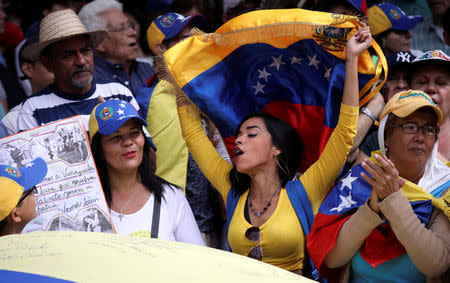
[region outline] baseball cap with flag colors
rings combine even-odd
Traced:
[[[450,62],[450,56],[449,56],[441,50],[432,50],[424,53],[413,61],[414,64],[422,62],[437,63],[449,64]]]
[[[147,126],[146,121],[140,117],[137,111],[134,106],[127,102],[122,100],[115,99],[111,99],[99,104],[92,110],[89,122],[89,133],[91,142],[97,132],[99,132],[103,135],[108,135],[112,134],[116,131],[128,120],[133,118],[138,120],[143,125]]]
[[[45,161],[41,158],[36,158],[31,162],[19,168],[6,165],[0,165],[0,221],[7,217],[17,205],[23,193],[30,190],[39,183],[40,183],[47,173],[47,166]]]
[[[147,31],[147,38],[149,47],[155,55],[155,48],[157,44],[161,44],[164,40],[168,40],[173,38],[177,36],[188,24],[192,22],[192,27],[197,27],[201,29],[206,26],[206,20],[203,15],[198,14],[186,17],[182,15],[175,13],[170,12],[165,14],[158,17],[152,22]]]
[[[436,114],[438,119],[439,124],[442,120],[443,116],[440,110],[433,101],[430,96],[423,92],[418,90],[408,90],[396,94],[388,101],[383,110],[380,116],[380,121],[386,116],[390,113],[394,114],[398,117],[403,118],[408,116],[420,108],[425,107],[430,107],[434,110]]]
[[[409,16],[404,13],[400,8],[392,4],[386,3],[381,3],[370,7],[367,11],[368,23],[371,29],[372,35],[377,35],[382,33],[390,29],[404,31],[409,30],[413,28],[419,23],[423,21],[423,17],[418,15],[414,16]]]

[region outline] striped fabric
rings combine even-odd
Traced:
[[[86,93],[82,95],[75,95],[66,93],[60,90],[53,84],[28,98],[25,102],[20,110],[18,120],[18,130],[23,131],[65,118],[81,114],[87,132],[89,128],[89,119],[91,111],[98,103],[98,96],[103,96],[106,100],[114,98],[124,100],[131,103],[136,109],[140,109],[137,103],[129,89],[118,83],[113,83],[99,84],[93,83],[92,88]]]

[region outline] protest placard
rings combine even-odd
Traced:
[[[58,231],[62,230],[71,231],[106,232],[113,233],[114,231],[106,202],[90,149],[87,135],[79,115],[74,117],[62,120],[0,139],[0,163],[19,168],[37,157],[41,157],[46,161],[48,168],[48,173],[41,183],[37,184],[36,205],[38,216],[24,228],[23,233],[35,231]]]

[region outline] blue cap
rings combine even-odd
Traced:
[[[41,158],[36,158],[36,159],[20,168],[21,169],[5,165],[0,165],[0,221],[6,218],[17,205],[18,204],[23,193],[30,191],[35,186],[40,183],[47,173],[47,166],[45,161]]]
[[[149,46],[153,53],[155,53],[155,46],[161,43],[165,40],[173,38],[179,34],[192,20],[192,26],[202,29],[206,26],[206,21],[205,17],[199,14],[194,15],[186,17],[180,14],[170,12],[156,18],[149,27],[147,31],[147,38]]]
[[[25,192],[31,189],[39,183],[40,183],[47,173],[47,165],[45,161],[41,158],[36,158],[31,162],[25,165],[20,168],[16,168],[11,166],[5,165],[0,165],[0,177],[4,177],[10,179],[18,184],[22,187]]]
[[[94,107],[94,109],[92,110],[89,122],[89,133],[91,141],[94,135],[98,132],[104,135],[111,135],[121,127],[124,123],[130,119],[136,119],[143,125],[147,126],[146,121],[140,117],[136,109],[129,103],[125,101],[116,99],[110,99]]]
[[[371,31],[373,35],[377,35],[381,33],[390,29],[404,31],[409,30],[413,28],[419,23],[423,21],[423,17],[419,15],[411,16],[406,15],[400,8],[395,5],[387,3],[383,3],[372,6],[368,10],[368,20]]]

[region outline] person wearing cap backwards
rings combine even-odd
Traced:
[[[364,160],[361,164],[364,171],[353,179],[365,179],[358,181],[352,180],[350,186],[352,199],[350,205],[351,209],[343,214],[350,213],[336,235],[335,244],[324,256],[323,262],[329,270],[346,266],[343,282],[442,282],[437,278],[448,270],[450,261],[450,216],[448,204],[450,180],[450,168],[437,158],[437,147],[439,124],[442,120],[442,113],[426,93],[416,90],[409,90],[395,94],[387,103],[380,117],[381,121],[378,136],[381,151],[373,152],[372,158]],[[313,225],[313,233],[327,233],[325,228]],[[416,200],[431,200],[432,206],[423,208],[426,202],[416,202]],[[376,259],[378,264],[368,264],[368,258]],[[307,245],[310,250],[321,243]],[[355,196],[367,196],[367,202]],[[409,201],[415,202],[414,209]],[[381,232],[384,236],[374,233]]]
[[[153,67],[147,62],[136,60],[138,52],[137,32],[134,25],[123,12],[122,3],[114,0],[95,0],[85,5],[79,12],[79,16],[84,25],[89,31],[94,30],[103,29],[107,31],[108,35],[104,41],[96,46],[94,60],[96,67],[94,74],[94,79],[100,82],[119,82],[131,90],[134,95],[137,90],[154,72]]]
[[[42,158],[37,158],[19,169],[5,165],[0,165],[0,236],[12,234],[20,234],[27,223],[37,216],[35,199],[36,185],[41,182],[46,175],[47,171],[47,166],[45,162]]]
[[[137,91],[136,98],[140,107],[140,115],[145,118],[148,124],[147,129],[152,137],[153,141],[159,150],[156,152],[157,160],[157,169],[156,174],[162,178],[176,185],[185,190],[186,186],[186,173],[188,161],[188,151],[184,140],[182,134],[180,123],[178,117],[176,104],[173,98],[174,88],[168,81],[158,78],[158,74],[155,74],[149,78],[145,85]],[[206,25],[206,21],[204,17],[198,14],[193,16],[185,17],[176,13],[167,13],[158,17],[152,22],[147,31],[147,38],[149,47],[156,56],[162,56],[165,51],[174,45],[188,37],[191,36],[191,29],[195,27],[203,29]]]
[[[178,186],[184,190],[198,223],[200,229],[207,242],[208,246],[217,247],[219,239],[218,235],[215,231],[214,210],[210,199],[215,193],[202,193],[209,191],[211,186],[207,179],[203,175],[192,157],[189,153],[183,137],[176,106],[173,96],[175,90],[172,84],[154,74],[136,94],[136,98],[140,106],[140,115],[146,118],[148,125],[147,129],[158,149],[156,153],[156,160],[157,166],[156,175]],[[184,39],[191,36],[191,28],[205,29],[207,20],[200,14],[186,17],[176,13],[167,13],[158,17],[152,22],[147,31],[148,44],[154,54],[161,57],[165,51]]]
[[[375,40],[380,44],[385,54],[400,52],[410,52],[416,55],[420,53],[415,50],[411,50],[411,40],[412,36],[410,30],[423,20],[423,16],[408,16],[398,7],[392,4],[386,3],[382,3],[370,7],[367,11],[368,22]]]
[[[430,95],[430,96],[440,109],[443,115],[443,121],[441,122],[439,136],[439,145],[438,150],[440,154],[448,160],[450,160],[450,56],[439,50],[432,50],[434,51],[429,51],[418,57],[412,62],[412,72],[410,76],[410,82],[411,88],[421,90]]]
[[[92,48],[104,40],[108,34],[104,31],[100,30],[88,32],[83,25],[76,14],[72,10],[68,9],[51,13],[43,19],[40,25],[39,41],[24,48],[22,52],[25,57],[35,61],[39,60],[55,77],[54,83],[28,98],[21,107],[17,123],[19,131],[28,130],[58,120],[80,114],[85,127],[88,128],[88,122],[91,111],[98,102],[98,97],[102,95],[105,99],[118,98],[128,101],[138,108],[137,103],[129,89],[118,83],[107,83],[101,84],[93,81],[93,75],[94,69]]]
[[[96,106],[92,111],[89,123],[89,133],[92,151],[107,203],[110,209],[112,221],[118,234],[141,236],[184,242],[202,245],[204,244],[190,207],[182,191],[148,170],[150,165],[148,154],[150,145],[144,134],[143,129],[147,124],[132,105],[124,101],[112,99]]]

